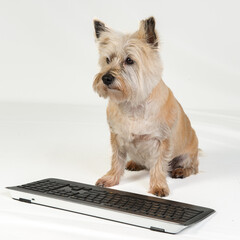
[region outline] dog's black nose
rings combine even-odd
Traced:
[[[102,79],[103,83],[108,86],[109,85],[114,81],[114,76],[109,73],[108,73],[104,75],[103,74]]]

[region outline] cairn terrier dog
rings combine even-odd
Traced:
[[[106,27],[105,24],[97,20],[94,21],[96,41],[98,44],[100,57],[99,62],[101,69],[96,76],[93,84],[93,88],[101,97],[109,99],[107,110],[107,118],[111,135],[112,156],[111,169],[101,178],[96,183],[97,186],[110,187],[118,184],[125,168],[131,171],[138,171],[144,169],[148,169],[150,173],[150,187],[149,192],[155,195],[163,197],[169,195],[169,188],[166,179],[168,174],[173,178],[183,178],[198,172],[198,140],[196,135],[187,116],[171,91],[162,80],[162,65],[158,49],[159,47],[159,39],[155,27],[155,19],[152,17],[141,21],[139,29],[132,34],[123,34]]]

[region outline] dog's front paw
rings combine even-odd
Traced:
[[[169,194],[169,190],[168,186],[163,187],[161,186],[154,186],[150,188],[149,193],[151,193],[157,196],[164,197],[168,196]]]
[[[95,185],[97,186],[104,187],[109,187],[119,184],[119,180],[115,179],[117,178],[111,175],[106,175],[101,178],[99,179],[98,180]]]

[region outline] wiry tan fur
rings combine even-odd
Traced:
[[[112,157],[111,169],[101,178],[97,181],[96,185],[108,187],[118,184],[121,176],[124,172],[125,167],[130,170],[140,170],[145,168],[150,171],[150,188],[149,192],[159,196],[168,196],[169,190],[166,179],[168,173],[175,178],[182,178],[198,172],[198,140],[187,116],[169,88],[165,84],[162,79],[162,66],[158,50],[158,38],[155,29],[155,21],[153,17],[148,19],[141,21],[139,30],[132,34],[124,34],[116,32],[106,27],[102,22],[95,21],[96,38],[98,43],[100,57],[99,62],[101,70],[96,76],[93,85],[94,90],[102,97],[109,99],[107,110],[107,118],[111,133]],[[108,86],[103,83],[102,79],[103,75],[110,72],[115,78],[114,82]],[[131,65],[127,65],[125,61],[128,56],[135,62]],[[131,160],[126,164],[127,155]],[[107,57],[110,63],[105,62]]]

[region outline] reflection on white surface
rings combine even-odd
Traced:
[[[69,105],[26,104],[0,103],[0,224],[1,228],[0,239],[31,239],[43,239],[157,239],[163,237],[167,239],[226,239],[237,239],[240,220],[240,210],[239,206],[240,198],[240,177],[239,173],[240,163],[239,159],[240,153],[240,112],[203,111],[190,110],[186,111],[199,138],[200,146],[204,153],[200,160],[200,173],[185,179],[167,179],[171,192],[168,199],[187,202],[212,208],[218,211],[215,215],[175,236],[163,234],[129,226],[75,214],[23,203],[11,200],[4,187],[28,182],[48,177],[54,177],[92,184],[110,168],[111,149],[109,142],[109,134],[104,107]],[[125,173],[116,189],[136,192],[143,194],[148,194],[149,175],[147,171]]]

